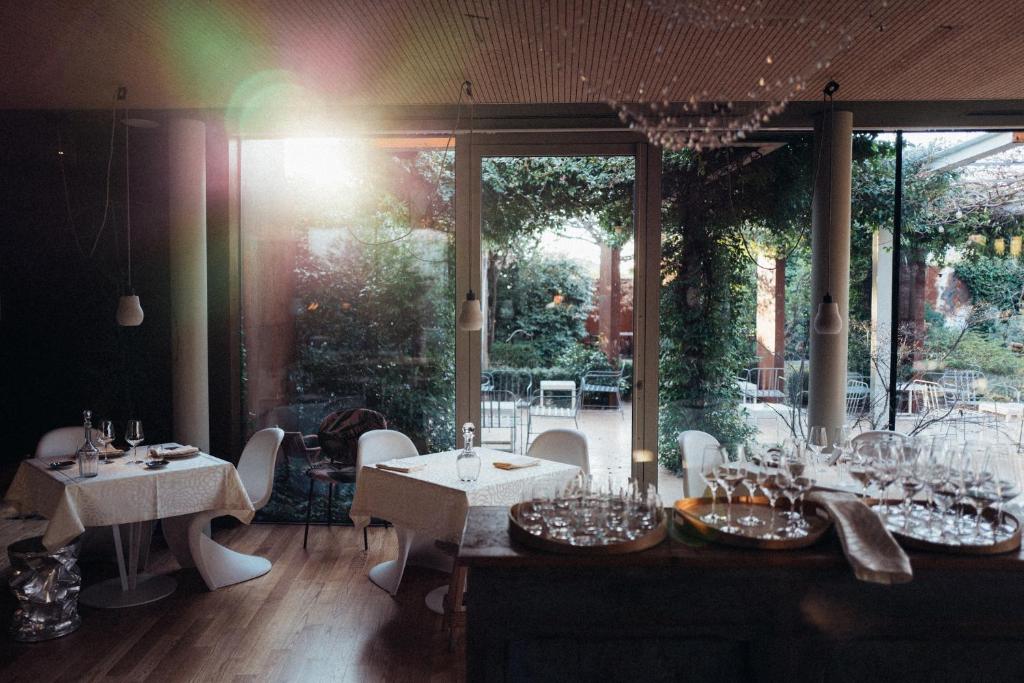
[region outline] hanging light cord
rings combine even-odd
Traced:
[[[127,234],[127,270],[128,294],[133,296],[134,292],[132,282],[132,258],[131,249],[132,245],[130,209],[131,205],[130,196],[130,180],[129,141],[129,131],[131,126],[128,125],[126,118],[125,127],[125,187],[126,197],[125,214]]]
[[[826,232],[826,295],[831,301],[831,214],[832,192],[832,156],[831,151],[833,139],[835,134],[834,127],[834,105],[833,92],[830,88],[831,82],[823,92],[823,97],[828,97],[829,111],[828,166],[828,186],[826,196],[826,220],[825,224]]]

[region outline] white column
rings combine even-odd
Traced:
[[[171,122],[169,132],[169,249],[171,296],[173,422],[174,439],[180,443],[194,445],[204,450],[209,450],[209,418],[206,218],[206,146],[205,123],[189,119],[176,119]]]
[[[888,419],[888,393],[886,388],[889,379],[892,308],[893,267],[892,234],[889,229],[880,229],[873,237],[872,257],[871,338],[871,370],[870,385],[871,407],[871,423],[874,429],[884,429]]]
[[[827,112],[815,121],[815,180],[812,205],[812,244],[810,361],[808,426],[823,426],[832,431],[846,422],[845,396],[846,392],[849,324],[848,309],[850,253],[851,180],[852,168],[852,112],[836,111],[832,120]],[[832,335],[820,335],[813,330],[813,321],[818,305],[828,291],[838,306],[843,323],[841,333]]]

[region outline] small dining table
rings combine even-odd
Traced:
[[[246,524],[252,520],[254,509],[236,469],[232,464],[201,451],[191,457],[173,460],[165,467],[155,470],[133,462],[131,457],[113,459],[107,464],[100,464],[98,476],[86,478],[79,476],[77,463],[66,469],[52,469],[50,464],[69,457],[31,458],[22,462],[4,498],[22,513],[42,515],[49,520],[42,541],[46,548],[52,550],[65,546],[83,533],[87,527],[112,526],[119,577],[86,587],[80,594],[80,602],[90,606],[108,608],[128,607],[153,602],[173,593],[177,583],[171,576],[139,573],[148,551],[149,535],[143,533],[146,526],[156,520],[210,510],[225,510]],[[124,547],[121,526],[126,526],[127,552]]]
[[[457,545],[461,543],[469,507],[484,505],[512,506],[535,486],[563,486],[574,478],[580,470],[578,466],[540,459],[534,465],[513,469],[495,468],[495,462],[508,461],[510,453],[480,447],[474,449],[481,459],[480,475],[475,482],[460,482],[456,470],[456,461],[461,449],[400,459],[414,470],[406,473],[366,466],[358,473],[358,483],[349,515],[357,528],[365,527],[372,518],[385,519],[395,527],[399,544],[399,558],[381,563],[369,569],[369,578],[376,585],[394,595],[398,591],[407,563],[451,572],[453,558],[437,549],[435,541]],[[427,597],[427,605],[439,613],[447,585],[433,591]]]

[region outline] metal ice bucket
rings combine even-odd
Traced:
[[[11,569],[9,585],[18,603],[10,629],[13,640],[25,642],[35,642],[59,637],[77,630],[81,622],[77,607],[81,581],[81,575],[77,562],[80,546],[79,540],[51,552],[42,545],[42,537],[31,537],[7,546]]]

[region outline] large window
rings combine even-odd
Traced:
[[[481,276],[485,318],[481,344],[481,420],[484,445],[524,453],[545,430],[567,427],[581,430],[587,437],[592,474],[624,485],[631,474],[633,331],[634,201],[635,162],[633,156],[491,156],[481,159]]]
[[[454,326],[453,153],[444,154],[445,140],[423,142],[387,139],[282,139],[244,141],[241,145],[241,219],[244,412],[249,433],[269,425],[313,435],[323,418],[335,411],[364,406],[383,414],[389,427],[405,432],[423,452],[443,450],[454,445]],[[274,499],[263,515],[273,519],[295,519],[303,516],[308,482],[302,474],[303,462],[297,460],[280,473]],[[349,503],[343,491],[336,502],[343,512]]]

